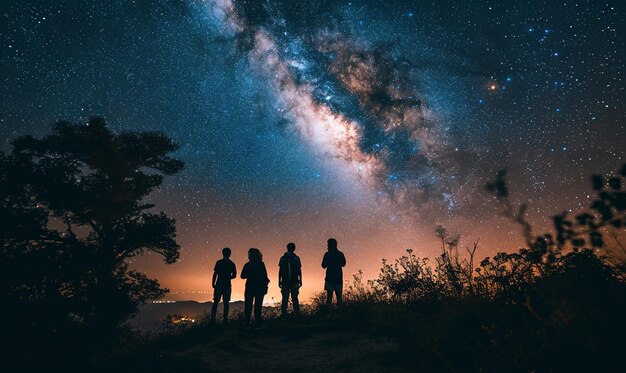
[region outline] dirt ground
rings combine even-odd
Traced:
[[[338,371],[353,372],[389,372],[410,370],[410,363],[402,359],[404,355],[396,342],[360,330],[354,326],[345,326],[342,319],[320,320],[303,319],[305,320],[268,320],[260,330],[245,330],[242,323],[232,323],[225,326],[220,324],[195,327],[176,335],[157,339],[146,346],[143,352],[137,351],[126,359],[117,360],[115,369],[130,370],[135,369],[168,372],[243,372],[262,372],[266,371],[279,372],[334,372]]]

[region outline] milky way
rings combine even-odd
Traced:
[[[233,2],[224,0],[213,4],[213,11],[233,37],[238,39],[241,48],[257,72],[265,75],[273,89],[281,115],[316,152],[318,156],[331,158],[330,167],[336,167],[359,186],[365,186],[380,197],[381,191],[395,203],[394,209],[403,212],[430,212],[431,206],[443,203],[450,209],[456,208],[460,189],[454,179],[458,176],[451,145],[446,132],[430,112],[411,75],[411,67],[407,61],[400,61],[381,45],[375,46],[362,45],[344,32],[322,28],[318,31],[307,30],[309,35],[288,37],[289,33],[284,30],[282,41],[272,35],[272,26],[250,23],[244,15],[259,9],[247,9],[246,3],[238,7]],[[356,102],[357,109],[348,116],[340,105],[333,105],[338,90]],[[270,9],[268,4],[265,10],[275,13],[263,23],[285,25],[285,20],[277,10]],[[313,51],[303,51],[304,47],[288,48],[295,38],[301,44],[309,44]],[[316,68],[323,72],[317,76],[308,72]],[[302,55],[315,55],[310,60]]]
[[[224,246],[233,248],[233,260],[242,268],[249,246],[262,249],[272,280],[268,300],[279,295],[274,285],[277,261],[288,242],[295,242],[305,270],[304,297],[322,289],[324,272],[319,265],[327,237],[336,237],[347,258],[346,277],[362,269],[366,278],[376,278],[382,258],[394,259],[410,248],[423,257],[438,254],[433,228],[438,223],[461,235],[461,248],[480,238],[479,257],[516,249],[523,243],[519,228],[501,215],[501,207],[484,193],[483,186],[500,168],[508,168],[513,203],[528,202],[528,215],[538,231],[548,229],[552,214],[585,208],[590,200],[589,174],[615,172],[625,159],[624,50],[624,7],[621,1],[550,2],[516,1],[267,0],[105,1],[90,0],[66,2],[3,2],[0,6],[0,49],[0,151],[8,150],[11,139],[24,134],[45,135],[56,119],[83,121],[93,115],[104,116],[114,130],[160,130],[181,144],[176,155],[186,163],[185,171],[168,178],[149,200],[176,220],[182,260],[168,267],[153,254],[136,259],[131,264],[176,292],[169,297],[208,300],[212,266]],[[240,298],[244,282],[235,282],[233,298]]]

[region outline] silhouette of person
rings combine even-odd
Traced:
[[[342,267],[346,266],[346,260],[344,254],[338,250],[336,239],[330,238],[327,242],[328,247],[322,262],[322,268],[326,269],[325,284],[325,289],[327,293],[327,302],[328,316],[332,315],[332,303],[333,291],[336,296],[338,313],[341,314],[342,310],[342,299],[343,277]]]
[[[220,299],[221,297],[223,300],[223,319],[224,323],[228,322],[229,305],[231,294],[231,279],[236,278],[236,265],[229,259],[231,254],[231,249],[227,247],[222,250],[223,259],[218,260],[215,265],[212,280],[212,285],[214,289],[213,305],[211,311],[211,322],[214,323],[216,318],[216,313]]]
[[[270,281],[267,275],[266,268],[262,260],[262,255],[259,249],[255,248],[250,248],[248,252],[248,261],[244,266],[241,273],[241,278],[246,280],[244,296],[245,299],[244,310],[246,325],[250,326],[252,309],[254,302],[254,327],[258,329],[261,325],[261,314],[264,295],[268,292],[268,285]]]
[[[293,243],[287,243],[287,252],[280,258],[279,265],[279,276],[278,281],[282,296],[281,311],[281,316],[286,316],[290,294],[292,301],[294,314],[299,315],[300,310],[298,298],[299,289],[302,285],[302,275],[300,258],[295,253],[296,245]]]

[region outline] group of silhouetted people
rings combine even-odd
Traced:
[[[260,250],[256,248],[249,248],[248,253],[248,261],[244,266],[241,273],[241,278],[246,280],[244,296],[245,301],[244,311],[246,326],[261,327],[263,297],[267,294],[270,281]],[[300,307],[298,298],[299,290],[302,285],[302,265],[300,259],[295,253],[296,245],[290,242],[287,246],[287,252],[279,259],[279,267],[278,284],[282,293],[281,315],[286,317],[290,296],[293,306],[294,315],[299,315]],[[322,266],[326,271],[325,284],[324,288],[327,294],[327,308],[330,316],[332,309],[333,292],[337,300],[337,307],[339,314],[342,309],[343,269],[346,263],[345,255],[338,250],[337,242],[333,237],[327,240],[328,246],[322,261]],[[231,253],[231,248],[225,248],[221,251],[224,257],[216,262],[212,282],[214,293],[213,303],[211,313],[211,322],[214,323],[219,302],[223,301],[223,316],[224,324],[228,322],[229,305],[231,294],[231,280],[235,278],[237,273],[235,263],[230,259]],[[251,323],[253,307],[254,309],[254,324]]]

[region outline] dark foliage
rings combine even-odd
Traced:
[[[65,355],[58,351],[72,351],[75,360],[88,353],[90,348],[112,341],[122,324],[147,299],[162,297],[167,290],[160,288],[158,282],[128,268],[127,260],[148,250],[163,255],[165,263],[174,263],[179,255],[179,247],[175,240],[175,221],[162,213],[149,212],[154,206],[142,200],[163,182],[163,175],[170,175],[182,169],[184,163],[169,156],[178,147],[166,135],[154,132],[135,132],[113,133],[102,118],[91,118],[88,123],[57,122],[50,135],[40,139],[24,136],[13,141],[13,151],[9,154],[0,153],[0,294],[2,329],[15,341],[9,353],[13,360],[27,364],[51,364],[40,359],[41,350],[50,351],[50,356],[60,358]]]
[[[554,217],[554,232],[536,236],[532,234],[532,227],[525,217],[526,205],[514,208],[510,200],[504,171],[499,172],[495,180],[485,187],[505,205],[504,213],[522,226],[528,246],[512,253],[501,252],[474,265],[474,257],[479,242],[467,249],[467,256],[463,257],[458,252],[459,237],[451,236],[443,226],[435,227],[435,234],[441,241],[442,254],[432,261],[416,257],[411,250],[393,263],[385,261],[377,280],[362,284],[360,273],[356,275],[345,296],[347,315],[368,325],[374,332],[392,335],[401,340],[419,368],[424,370],[479,371],[579,371],[583,369],[602,370],[619,363],[622,341],[626,334],[624,311],[626,307],[626,288],[624,266],[626,251],[620,241],[624,237],[626,222],[623,187],[626,170],[625,165],[619,174],[608,178],[594,176],[592,180],[597,196],[587,212],[577,215],[572,221],[565,212]],[[612,238],[616,245],[608,245],[606,237]]]

